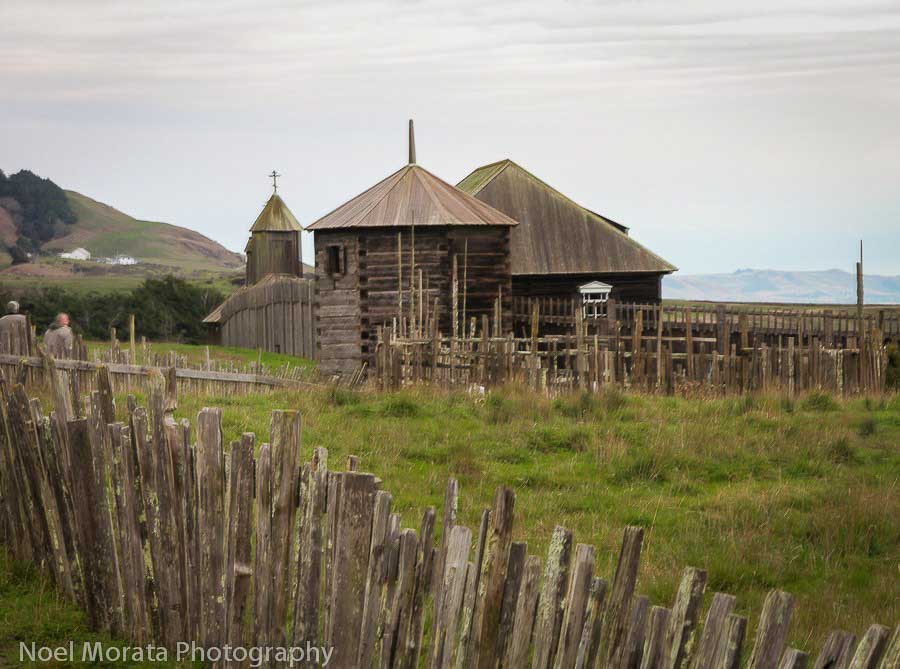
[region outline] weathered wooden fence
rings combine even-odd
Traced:
[[[803,346],[819,343],[827,348],[857,348],[860,335],[878,330],[884,341],[900,341],[900,307],[867,307],[861,314],[853,307],[812,308],[719,304],[646,304],[611,301],[597,306],[598,315],[584,314],[579,299],[570,299],[513,297],[514,334],[528,336],[535,318],[541,333],[574,333],[578,315],[584,319],[588,333],[608,334],[618,330],[620,336],[631,337],[637,329],[644,335],[653,335],[661,328],[664,336],[683,340],[687,337],[711,339],[720,353],[725,353],[732,344],[745,348],[763,345],[775,346],[788,338],[794,338],[796,345]]]
[[[200,367],[192,367],[174,354],[154,361],[163,364],[159,366],[149,366],[81,360],[54,359],[44,355],[38,346],[36,356],[30,357],[0,354],[0,374],[10,383],[17,382],[29,388],[46,386],[50,368],[57,370],[65,385],[77,396],[82,393],[88,393],[97,388],[100,374],[107,376],[115,393],[143,392],[152,374],[163,374],[169,381],[172,393],[199,393],[216,396],[245,395],[287,388],[308,388],[316,385],[310,378],[309,370],[303,367],[287,366],[271,369],[251,364],[241,371],[221,371]]]
[[[313,280],[283,275],[269,275],[253,286],[242,288],[227,298],[225,302],[204,319],[205,323],[218,329],[220,340],[223,345],[259,349],[309,358],[316,357],[314,311],[315,289]]]
[[[800,347],[790,336],[780,345],[741,348],[733,344],[723,353],[717,351],[712,338],[663,336],[663,328],[658,328],[655,336],[643,336],[638,328],[628,338],[619,333],[587,335],[584,327],[577,328],[581,335],[549,335],[521,338],[496,336],[485,321],[479,334],[474,326],[466,337],[396,337],[391,328],[382,329],[376,349],[376,381],[382,388],[395,388],[414,383],[426,382],[444,386],[486,386],[515,383],[542,390],[597,389],[612,384],[644,391],[670,393],[703,389],[718,393],[739,393],[760,390],[775,390],[791,394],[818,389],[844,395],[865,392],[882,392],[885,385],[887,360],[885,348],[876,335],[860,349],[829,349],[814,340]]]
[[[295,411],[273,411],[268,442],[258,446],[250,433],[224,448],[220,409],[202,409],[194,427],[167,414],[163,379],[155,376],[146,409],[130,400],[120,422],[109,385],[103,385],[85,401],[84,418],[76,418],[60,381],[51,379],[55,409],[48,415],[17,386],[0,385],[0,532],[15,557],[37,563],[62,592],[85,609],[92,627],[136,643],[174,644],[191,639],[204,647],[305,646],[305,642],[334,650],[329,667],[367,667],[737,669],[746,656],[749,669],[802,669],[811,655],[785,645],[795,599],[787,592],[773,591],[766,598],[753,639],[747,638],[747,618],[735,613],[736,597],[720,592],[706,598],[706,571],[688,566],[671,606],[654,606],[636,590],[644,531],[638,527],[626,527],[615,573],[608,580],[595,569],[595,549],[575,542],[569,529],[556,527],[544,564],[512,539],[515,495],[500,487],[475,532],[457,523],[458,484],[448,482],[438,536],[436,510],[425,509],[418,531],[403,528],[389,492],[351,456],[347,471],[330,470],[326,449],[316,448],[308,462],[301,463],[301,416]],[[874,624],[858,642],[853,632],[833,631],[818,652],[815,669],[896,669],[900,664],[900,631]]]

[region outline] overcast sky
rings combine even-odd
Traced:
[[[25,167],[140,218],[166,221],[198,230],[233,249],[242,250],[249,227],[271,191],[266,174],[275,168],[283,174],[279,191],[304,226],[406,163],[406,119],[416,118],[418,162],[452,184],[480,165],[510,157],[583,205],[630,226],[634,237],[688,273],[732,271],[739,268],[852,269],[857,238],[867,240],[867,272],[900,274],[900,1],[760,0],[751,3],[710,0],[553,1],[548,0],[256,2],[193,0],[154,2],[0,0],[0,168],[9,173]]]

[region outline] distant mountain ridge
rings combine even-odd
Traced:
[[[856,302],[856,279],[854,274],[836,269],[817,271],[793,271],[742,269],[729,274],[669,275],[663,279],[663,299],[704,300],[730,302],[753,302],[831,304],[851,304]],[[900,304],[900,276],[868,275],[864,276],[864,295],[866,304]]]

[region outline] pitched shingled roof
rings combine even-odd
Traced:
[[[627,228],[579,205],[509,159],[478,168],[460,182],[458,188],[501,211],[521,223],[511,231],[511,267],[513,275],[556,274],[591,274],[641,272],[668,273],[676,271],[676,267],[653,253],[626,234]]]
[[[299,223],[282,199],[277,194],[273,194],[268,201],[251,228],[251,232],[260,232],[264,231],[281,232],[301,231],[302,229]]]
[[[424,226],[492,225],[516,226],[518,222],[442,180],[417,164],[409,164],[313,223],[306,229],[316,231],[320,230],[371,227]]]

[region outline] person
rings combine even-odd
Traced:
[[[54,322],[47,331],[44,336],[44,343],[45,351],[54,358],[70,358],[72,354],[74,336],[69,325],[69,316],[65,313],[59,313]]]
[[[9,301],[6,306],[6,314],[0,320],[0,353],[19,355],[28,355],[28,341],[29,327],[26,316],[19,313],[20,305],[15,301]]]

